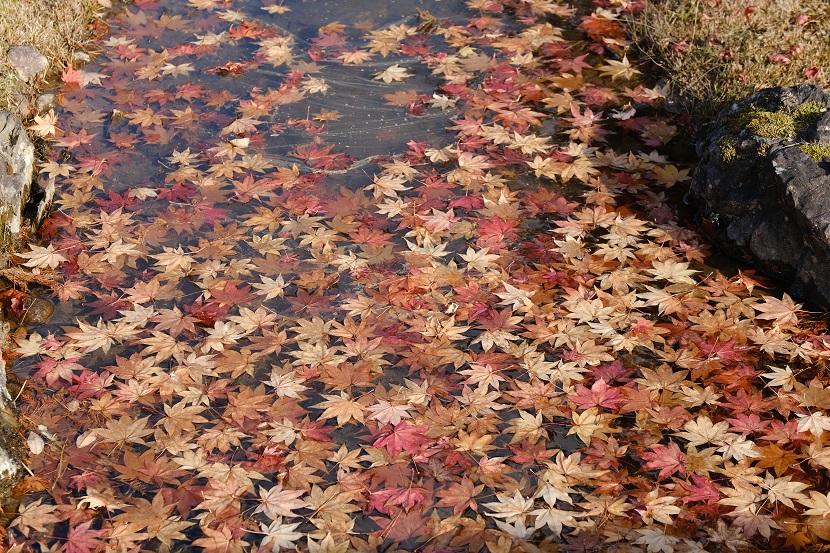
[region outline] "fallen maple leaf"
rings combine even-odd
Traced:
[[[400,505],[406,512],[416,505],[423,502],[429,493],[426,489],[417,487],[410,486],[405,488],[388,488],[371,492],[368,504],[366,510],[376,510],[384,514],[390,514],[390,508]]]
[[[651,446],[652,452],[645,452],[639,455],[646,461],[645,468],[649,470],[659,469],[658,478],[662,480],[677,472],[684,476],[686,472],[684,462],[686,455],[681,452],[678,446],[674,442],[670,442],[668,446],[658,444]]]
[[[680,482],[680,486],[690,493],[681,500],[685,503],[697,501],[701,501],[709,504],[717,502],[721,497],[717,487],[707,477],[696,474],[690,474],[693,483]]]
[[[30,252],[25,252],[17,253],[16,256],[29,260],[22,265],[32,268],[44,268],[55,269],[62,263],[68,261],[68,258],[63,255],[58,251],[55,250],[54,245],[50,244],[45,247],[34,245],[30,245]]]
[[[415,454],[420,452],[426,444],[432,442],[432,439],[426,436],[425,432],[429,430],[429,426],[423,425],[409,425],[406,421],[402,421],[391,429],[382,431],[375,440],[372,445],[375,447],[386,447],[389,454],[393,458],[403,451]]]
[[[635,74],[641,74],[641,72],[631,67],[631,65],[626,55],[621,61],[610,60],[604,65],[597,67],[601,74],[606,77],[610,76],[613,82],[619,78],[628,79],[632,78]]]
[[[146,427],[150,417],[146,417],[136,420],[126,415],[114,420],[107,421],[106,428],[96,428],[92,431],[100,438],[101,443],[114,443],[118,445],[133,443],[144,444],[143,437],[153,434],[153,430]]]
[[[407,78],[414,76],[398,64],[394,64],[383,71],[378,73],[373,76],[373,80],[381,80],[388,84],[394,81],[402,81]]]
[[[224,524],[217,529],[207,528],[203,528],[204,537],[193,540],[192,545],[203,548],[204,553],[241,553],[245,550],[244,548],[248,543],[235,537],[232,528]],[[273,551],[279,551],[284,542],[278,541],[280,533],[275,530],[274,537],[274,541],[271,546]],[[262,524],[263,529],[266,534],[262,541],[266,545],[271,537],[270,528]],[[276,526],[279,530],[279,525],[275,522],[272,526]]]
[[[512,496],[508,494],[496,494],[497,501],[481,504],[492,512],[489,514],[494,517],[503,519],[508,523],[524,522],[526,518],[530,513],[533,508],[533,499],[524,497],[517,489]]]
[[[19,509],[17,515],[10,524],[10,528],[16,528],[28,538],[30,530],[43,534],[47,532],[46,526],[51,525],[59,521],[59,517],[53,514],[57,510],[57,505],[42,504],[43,498],[28,503]]]
[[[794,325],[798,323],[797,312],[801,311],[802,304],[796,304],[785,292],[780,300],[771,296],[763,296],[764,303],[756,303],[752,305],[754,309],[760,313],[756,315],[757,318],[771,321],[777,325]]]
[[[366,418],[377,420],[383,425],[390,424],[394,426],[400,423],[404,419],[408,419],[412,417],[408,412],[408,405],[394,405],[385,400],[378,400],[378,403],[365,408],[372,413]]]
[[[294,531],[301,523],[284,524],[280,517],[269,525],[261,524],[261,528],[264,535],[260,543],[260,547],[265,551],[270,551],[276,553],[284,549],[294,548],[294,542],[302,538],[304,533]]]
[[[440,489],[436,491],[436,495],[441,498],[435,506],[442,507],[453,507],[454,515],[459,515],[468,507],[477,512],[478,508],[475,499],[484,489],[484,485],[475,486],[472,480],[465,477],[459,482],[455,482],[451,483],[445,488]]]
[[[61,552],[68,553],[92,553],[105,545],[105,542],[99,539],[105,532],[105,530],[94,530],[90,528],[95,520],[90,520],[82,524],[70,527],[67,536],[66,541],[60,549]]]
[[[809,492],[809,497],[802,497],[797,499],[798,502],[808,507],[808,510],[803,513],[806,515],[813,516],[817,516],[825,518],[830,514],[830,493],[825,494],[811,490]]]
[[[42,137],[47,137],[56,134],[57,130],[56,124],[57,122],[57,116],[52,108],[46,115],[35,115],[34,119],[34,123],[27,128]]]
[[[280,519],[280,517],[293,517],[298,515],[292,511],[308,506],[307,502],[298,498],[306,493],[305,490],[286,490],[280,485],[268,489],[260,487],[260,497],[262,501],[261,505],[257,508],[256,512],[262,512],[271,519],[275,521]]]

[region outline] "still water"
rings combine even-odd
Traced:
[[[551,458],[559,463],[583,444],[571,431],[563,396],[595,365],[622,382],[628,375],[609,357],[534,341],[534,332],[561,319],[552,299],[560,285],[578,289],[584,283],[553,270],[555,244],[551,229],[577,206],[559,190],[539,184],[545,163],[571,163],[582,180],[596,174],[588,137],[569,147],[557,122],[581,86],[595,111],[616,106],[618,91],[585,83],[580,75],[544,70],[536,57],[568,65],[586,43],[565,41],[558,24],[580,39],[570,7],[537,3],[473,1],[474,10],[457,1],[137,1],[117,9],[99,55],[88,65],[65,73],[58,114],[62,132],[43,174],[57,178],[56,210],[44,229],[63,272],[55,314],[47,323],[18,336],[18,375],[33,378],[36,400],[23,407],[24,415],[50,441],[29,467],[51,483],[51,503],[68,512],[105,511],[113,517],[90,514],[94,530],[129,551],[134,541],[156,551],[206,547],[221,533],[240,550],[251,543],[307,541],[365,550],[480,549],[487,540],[500,547],[497,516],[485,522],[473,497],[484,502],[545,488]],[[544,521],[535,529],[510,527],[537,542],[553,539]],[[606,154],[613,164],[667,163],[656,152],[646,161]],[[52,536],[60,541],[87,522],[80,514]],[[530,314],[535,293],[547,311]],[[627,88],[624,93],[648,102],[649,94]],[[560,499],[564,520],[576,523]]]

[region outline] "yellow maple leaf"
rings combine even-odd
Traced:
[[[631,67],[631,64],[625,55],[622,61],[608,60],[608,64],[596,68],[602,72],[602,76],[610,76],[613,82],[619,78],[628,79],[632,78],[636,74],[641,74],[641,72]]]
[[[406,68],[401,67],[399,64],[394,64],[385,70],[374,75],[373,80],[381,80],[388,84],[394,81],[402,81],[406,78],[413,76],[412,74],[407,72]]]
[[[34,120],[34,124],[27,128],[42,137],[47,137],[56,134],[57,128],[56,129],[57,117],[54,110],[50,109],[48,113],[42,116],[39,115],[35,115]]]

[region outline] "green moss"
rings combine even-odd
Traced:
[[[727,122],[731,131],[736,134],[742,130],[755,118],[756,114],[764,110],[754,105],[751,105],[742,109],[733,115],[729,116]]]
[[[732,135],[725,135],[719,140],[718,144],[723,160],[727,162],[733,161],[739,158],[739,155],[737,151],[737,141]]]
[[[747,125],[747,128],[756,135],[767,138],[794,138],[796,131],[796,122],[793,116],[783,111],[770,112],[768,111],[758,110]]]
[[[768,138],[791,137],[795,136],[795,119],[784,110],[770,111],[756,105],[749,105],[730,117],[728,123],[731,131],[736,134],[747,128],[757,135]]]
[[[805,102],[792,111],[792,116],[795,122],[796,132],[802,132],[818,121],[822,115],[827,109],[823,103],[817,102]]]
[[[730,129],[736,134],[746,127],[754,134],[766,138],[783,138],[792,139],[799,133],[804,131],[816,122],[827,109],[821,102],[805,102],[790,113],[782,109],[771,111],[753,105],[742,110],[731,118],[729,122]]]
[[[821,161],[825,158],[830,156],[830,143],[806,143],[799,146],[800,150],[817,161]]]

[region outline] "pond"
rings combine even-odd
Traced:
[[[29,460],[28,495],[8,535],[13,543],[72,551],[117,550],[302,551],[509,551],[513,546],[597,550],[601,540],[643,540],[674,520],[681,500],[694,514],[664,540],[703,539],[709,494],[687,500],[684,485],[711,486],[708,463],[739,461],[751,455],[689,446],[683,454],[671,438],[735,382],[724,376],[755,354],[712,349],[733,339],[729,325],[715,321],[722,310],[734,321],[753,315],[751,303],[724,299],[752,294],[752,281],[722,277],[705,290],[692,279],[706,243],[680,223],[673,197],[690,175],[659,150],[682,130],[658,111],[667,91],[637,83],[621,22],[627,3],[570,6],[541,0],[318,1],[136,0],[115,10],[100,52],[90,64],[64,72],[51,158],[40,171],[58,184],[54,212],[40,231],[45,243],[22,255],[30,268],[57,276],[50,320],[15,333],[16,374],[28,383],[20,399],[22,420],[33,428],[29,443],[43,445]],[[705,378],[719,378],[716,393]]]

